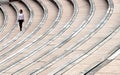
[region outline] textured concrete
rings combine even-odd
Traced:
[[[120,59],[119,51],[117,51],[120,45],[120,39],[119,41],[120,31],[120,23],[119,19],[120,15],[120,0],[106,0],[51,0],[21,0],[20,2],[18,1],[12,1],[11,4],[15,5],[12,8],[8,3],[0,5],[6,9],[6,14],[8,15],[7,24],[5,28],[0,34],[0,39],[4,38],[2,37],[6,37],[5,39],[0,42],[0,75],[120,75],[120,70],[119,72],[120,66],[119,68],[120,64],[119,58]],[[17,11],[21,8],[22,8],[24,12],[25,16],[25,21],[23,25],[23,31],[19,31],[19,27],[17,21]],[[4,21],[4,16],[0,10],[0,21],[0,25],[1,27]],[[8,32],[9,36],[5,36]],[[15,24],[16,26],[12,28]],[[14,10],[13,8],[15,8],[17,8]]]

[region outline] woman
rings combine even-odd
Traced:
[[[19,11],[18,20],[20,28],[20,31],[22,31],[22,25],[24,21],[24,17],[23,10],[21,8]]]

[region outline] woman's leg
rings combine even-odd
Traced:
[[[22,31],[22,25],[23,21],[21,20],[19,20],[20,31]]]

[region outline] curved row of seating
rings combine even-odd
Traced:
[[[35,1],[29,0],[22,0],[20,1],[15,1],[11,2],[8,4],[2,4],[1,7],[3,7],[9,10],[7,10],[3,12],[4,9],[1,8],[2,12],[1,15],[4,17],[2,22],[1,29],[0,54],[0,74],[3,75],[59,75],[94,75],[99,75],[101,74],[101,70],[105,70],[104,69],[103,67],[108,66],[107,64],[111,63],[116,58],[113,56],[118,56],[119,48],[119,42],[120,42],[118,38],[119,36],[120,25],[119,24],[119,5],[116,4],[120,1],[116,0],[117,1],[109,0],[97,0],[99,1],[93,0],[52,0],[48,1],[36,0]],[[25,22],[23,25],[23,31],[19,31],[19,28],[17,22],[17,18],[18,12],[21,7],[24,11],[25,17]],[[11,13],[13,14],[9,15],[9,11],[13,12]],[[14,16],[13,19],[10,19],[11,16]],[[118,74],[120,73],[112,72]],[[7,20],[7,16],[8,14],[8,18]],[[103,73],[104,74],[107,72]]]
[[[0,17],[1,15],[0,20],[1,18],[0,25],[0,29],[2,27],[3,21],[3,15],[1,7],[0,8]]]
[[[0,31],[1,33],[4,29],[7,23],[7,15],[5,9],[1,6],[0,5],[1,15],[1,22],[2,20],[1,24]]]
[[[3,16],[1,8],[0,9],[0,16],[2,17],[0,17],[2,21],[0,21],[0,26],[2,26],[3,20]]]
[[[118,46],[118,48],[116,47],[116,49],[117,51],[111,55],[110,57],[108,57],[109,58],[103,61],[103,62],[101,62],[101,65],[103,66],[99,68],[102,68],[102,69],[99,70],[97,73],[95,73],[95,75],[103,73],[105,75],[105,74],[119,74],[119,57],[120,55],[119,55],[120,54],[120,47]],[[109,69],[106,69],[109,68]],[[97,66],[98,67],[98,66]],[[103,67],[103,68],[102,67]],[[104,71],[104,72],[103,72]]]
[[[4,35],[4,37],[2,37],[0,41],[1,43],[6,39],[10,36],[8,35],[12,35],[11,34],[15,28],[17,24],[17,19],[14,25],[13,25],[9,32]],[[17,16],[18,15],[16,7],[12,4],[9,4],[10,7],[12,7],[16,14],[15,16]]]
[[[1,40],[5,34],[6,35],[9,31],[10,33],[10,30],[13,28],[11,27],[15,27],[11,25],[14,25],[14,22],[16,18],[16,15],[14,14],[15,12],[14,13],[14,8],[10,7],[12,6],[7,5],[3,5],[3,6],[6,10],[7,8],[10,9],[5,11],[8,13],[11,13],[10,17],[9,15],[8,18],[8,22],[9,22],[11,23],[7,23],[6,27],[3,29],[1,35],[0,33],[1,36]],[[13,19],[11,19],[11,17],[12,15]],[[6,30],[6,28],[7,28],[7,29]]]

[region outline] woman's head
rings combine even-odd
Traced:
[[[21,9],[18,11],[21,13],[23,13],[23,10]]]

